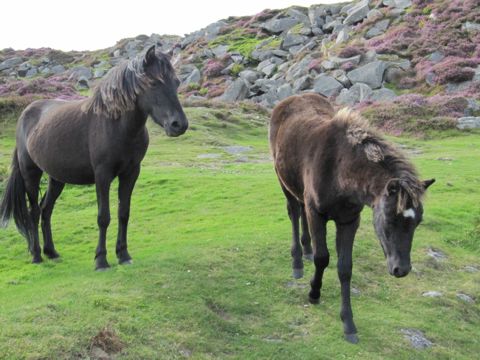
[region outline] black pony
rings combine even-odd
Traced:
[[[326,98],[316,94],[304,94],[287,98],[274,109],[270,125],[270,143],[276,171],[283,191],[287,199],[288,212],[292,223],[292,262],[294,278],[303,277],[302,251],[306,258],[312,258],[311,240],[313,240],[313,256],[315,271],[309,295],[310,303],[319,303],[324,269],[328,266],[330,257],[326,242],[326,222],[332,219],[336,225],[336,246],[338,257],[337,265],[342,297],[341,318],[343,322],[346,339],[351,342],[358,342],[350,301],[350,283],[352,272],[352,252],[354,237],[360,222],[360,213],[365,205],[373,207],[375,229],[387,259],[389,273],[396,277],[406,276],[411,269],[410,254],[414,231],[423,218],[422,196],[434,180],[420,181],[412,164],[396,149],[378,134],[357,114],[345,108],[336,113]],[[302,218],[303,236],[299,239],[299,222]]]
[[[115,177],[119,177],[119,208],[118,213],[119,223],[116,253],[120,264],[131,263],[131,258],[127,250],[127,227],[129,216],[131,195],[140,170],[140,164],[147,150],[149,139],[145,125],[148,116],[165,129],[167,136],[179,136],[187,130],[188,122],[177,96],[179,81],[170,62],[170,56],[157,51],[153,45],[145,54],[117,66],[110,71],[95,90],[91,98],[78,101],[44,100],[35,101],[24,110],[17,124],[16,147],[13,155],[12,170],[0,207],[0,222],[5,226],[12,215],[18,229],[27,239],[34,264],[42,261],[38,230],[40,218],[44,241],[43,253],[51,259],[59,256],[53,244],[50,221],[54,205],[65,184],[95,184],[98,206],[99,240],[95,258],[97,271],[108,268],[106,245],[106,232],[110,222],[109,195],[110,184]],[[48,190],[38,204],[39,184],[43,171],[49,175]]]

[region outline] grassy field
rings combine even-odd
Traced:
[[[52,220],[54,239],[62,259],[32,266],[23,240],[12,224],[0,234],[0,359],[81,359],[98,357],[95,347],[104,345],[120,359],[476,359],[480,351],[480,274],[465,266],[480,268],[480,133],[434,135],[431,139],[399,138],[393,139],[407,148],[424,178],[437,178],[426,199],[424,221],[417,231],[412,253],[413,273],[400,280],[388,275],[382,251],[373,233],[370,209],[365,209],[354,250],[353,286],[360,292],[351,300],[361,343],[352,346],[344,341],[339,317],[340,293],[334,260],[326,271],[321,304],[313,307],[307,301],[308,281],[313,272],[313,264],[306,264],[306,278],[295,282],[290,275],[290,227],[283,198],[268,155],[266,115],[242,107],[230,108],[186,108],[192,126],[186,135],[175,139],[167,138],[159,127],[150,126],[151,142],[133,198],[129,236],[130,252],[135,262],[130,266],[118,266],[115,261],[116,201],[112,200],[112,222],[110,226],[108,245],[111,270],[101,273],[93,271],[93,258],[97,240],[96,201],[93,187],[68,186],[58,201]],[[0,120],[0,176],[5,177],[14,144],[14,116],[3,116]],[[400,329],[416,329],[423,332],[434,346],[421,350],[413,349]],[[442,251],[448,258],[438,262],[427,255],[430,247]],[[250,150],[239,154],[228,154],[226,146],[248,146]],[[422,293],[432,290],[443,292],[440,298],[423,298]],[[468,303],[458,298],[457,293],[469,294],[477,302]],[[330,230],[329,242],[332,255],[334,241]],[[116,197],[116,185],[110,195]]]

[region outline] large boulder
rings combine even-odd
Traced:
[[[197,67],[196,67],[184,81],[183,83],[185,84],[196,83],[194,84],[199,84],[201,80],[201,74]]]
[[[353,84],[358,83],[362,83],[366,84],[372,88],[372,89],[376,89],[381,87],[383,80],[383,76],[386,69],[386,63],[382,61],[374,61],[349,72],[347,76]]]
[[[22,63],[23,61],[24,60],[20,57],[12,57],[0,63],[0,71],[7,70],[5,69],[10,69],[15,66]]]
[[[462,130],[469,129],[475,129],[480,128],[480,117],[462,117],[457,120],[457,124],[456,126],[457,128]]]
[[[244,70],[239,73],[239,77],[248,82],[249,83],[253,84],[259,77],[260,79],[260,74],[259,72],[248,69]]]
[[[260,25],[261,28],[271,33],[278,34],[290,29],[301,22],[299,19],[292,17],[287,17],[283,18],[276,18],[269,20],[266,22]]]
[[[248,87],[244,80],[240,78],[238,78],[238,79],[231,83],[220,98],[220,100],[227,102],[232,102],[239,101],[245,99],[248,93]]]
[[[308,37],[299,34],[287,33],[284,38],[281,45],[281,48],[287,50],[292,47],[297,45],[301,45],[305,44],[308,40]]]
[[[394,100],[397,96],[395,92],[394,91],[387,88],[379,88],[381,89],[374,90],[371,95],[370,100],[378,102],[385,102]]]
[[[369,5],[369,0],[362,0],[350,8],[349,8],[347,12],[347,16],[344,21],[343,23],[347,25],[351,25],[356,23],[366,18],[370,10]]]
[[[71,69],[71,74],[69,78],[71,80],[78,80],[83,77],[84,78],[88,80],[90,80],[93,76],[92,70],[88,67],[82,66],[78,66]]]
[[[367,85],[362,83],[358,83],[353,85],[350,89],[343,89],[339,95],[336,99],[336,103],[344,105],[352,106],[356,104],[369,99],[373,95],[373,90]]]
[[[334,78],[328,75],[322,73],[314,79],[314,92],[318,93],[328,97],[337,95],[340,91],[344,88],[342,84]]]

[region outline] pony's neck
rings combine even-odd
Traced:
[[[138,106],[134,110],[128,111],[123,114],[120,119],[122,126],[127,132],[133,136],[139,133],[139,132],[143,132],[148,116],[148,114],[144,113]]]

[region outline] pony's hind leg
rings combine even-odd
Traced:
[[[57,181],[50,177],[47,191],[42,200],[40,204],[41,212],[41,224],[44,242],[43,252],[47,257],[51,259],[57,258],[60,256],[55,249],[52,236],[51,227],[51,217],[53,210],[55,202],[61,193],[64,188],[65,184]]]
[[[297,279],[302,278],[304,274],[304,267],[302,257],[302,247],[300,242],[299,233],[299,225],[300,211],[301,211],[299,202],[282,186],[282,188],[287,199],[287,209],[289,217],[291,221],[292,227],[292,243],[291,247],[292,265],[292,273],[294,278]]]
[[[25,185],[25,189],[30,206],[29,214],[31,222],[28,237],[30,238],[29,243],[31,244],[30,249],[32,256],[32,263],[38,263],[42,262],[41,251],[39,240],[38,228],[40,216],[40,208],[38,202],[38,197],[40,180],[42,175],[42,171],[32,163],[32,166],[24,167],[22,170],[22,176],[24,179]]]
[[[117,257],[120,264],[131,264],[132,260],[127,249],[127,228],[129,219],[131,194],[140,171],[140,166],[138,165],[133,168],[129,171],[119,176],[119,182],[118,195],[119,199],[118,218],[119,220],[116,250]]]
[[[311,243],[311,239],[308,226],[308,223],[305,212],[305,206],[301,204],[301,218],[302,232],[301,241],[303,248],[303,255],[306,260],[313,261],[313,252]]]

